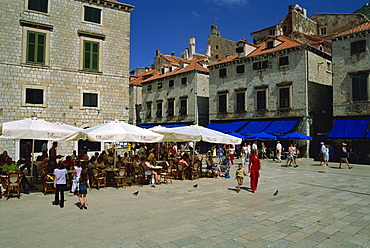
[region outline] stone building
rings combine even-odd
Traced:
[[[355,27],[369,20],[366,16],[360,13],[337,14],[333,13],[314,13],[311,17],[307,17],[306,10],[298,5],[290,5],[288,8],[288,13],[280,22],[273,26],[252,32],[253,41],[256,45],[264,41],[267,36],[278,36],[283,35],[304,42],[306,42],[297,38],[300,36],[296,34],[321,35],[331,35],[345,31]]]
[[[356,155],[351,157],[349,161],[354,161],[370,163],[370,158],[369,154],[370,147],[368,143],[370,136],[369,132],[370,112],[370,89],[369,85],[370,63],[370,57],[369,53],[370,43],[370,22],[366,22],[350,30],[340,33],[332,38],[333,62],[333,113],[335,120],[333,128],[328,138],[336,140],[336,157],[339,158],[339,150],[341,141],[352,142],[352,147],[353,151]]]
[[[216,25],[212,25],[211,28],[211,33],[208,37],[208,42],[206,56],[221,60],[225,59],[235,54],[235,50],[236,42],[221,37],[221,34]]]
[[[187,125],[191,124],[206,125],[209,123],[208,117],[208,67],[207,69],[208,62],[207,57],[193,54],[192,58],[187,60],[183,59],[180,60],[177,68],[172,68],[173,64],[170,65],[162,64],[162,68],[160,68],[161,74],[149,78],[149,79],[142,81],[142,107],[143,117],[142,124],[154,126],[155,125]]]
[[[236,49],[239,54],[209,66],[210,83],[209,88],[209,113],[211,122],[235,123],[233,122],[247,121],[254,122],[253,125],[260,125],[259,129],[248,130],[249,123],[241,130],[229,130],[238,131],[242,134],[251,134],[266,131],[280,135],[294,130],[310,136],[323,130],[327,130],[331,123],[331,102],[332,72],[331,55],[320,50],[309,44],[293,40],[285,36],[276,37],[272,36],[266,38],[264,42],[257,45],[251,44],[245,41],[239,41]],[[285,123],[280,121],[290,121]]]
[[[0,109],[1,122],[12,121],[34,116],[53,122],[60,122],[81,127],[85,127],[101,124],[105,120],[128,120],[129,92],[129,62],[130,40],[130,13],[134,7],[114,0],[60,0],[56,1],[42,0],[15,0],[0,2],[1,35],[0,40],[0,58],[1,76],[0,85],[4,93],[0,97],[1,104]],[[13,150],[14,143],[10,141],[1,141],[0,150],[7,149],[13,157],[19,154]],[[60,151],[64,152],[62,144]]]

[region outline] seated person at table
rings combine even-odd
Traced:
[[[132,175],[130,174],[134,173],[132,174],[137,175],[139,174],[139,170],[140,166],[139,168],[140,163],[140,159],[138,155],[134,155],[132,165],[132,170],[131,172],[128,168],[128,174]]]
[[[212,157],[208,157],[207,159],[207,163],[208,165],[207,169],[210,170],[214,171],[215,175],[215,177],[220,178],[222,178],[219,176],[223,174],[222,173],[220,166],[217,166],[219,165],[213,163],[213,161]]]
[[[140,160],[140,165],[143,166],[145,171],[145,175],[151,175],[153,176],[155,180],[155,184],[160,184],[159,180],[158,179],[158,173],[155,171],[151,170],[150,166],[152,165],[147,161],[145,157],[141,157]]]
[[[11,157],[8,157],[5,164],[4,165],[2,171],[3,174],[7,174],[9,172],[20,172],[20,169],[16,166]],[[28,194],[30,194],[29,193],[26,186],[28,186],[29,189],[36,189],[36,187],[30,184],[24,173],[21,173],[22,176],[21,183],[23,191],[23,193]]]
[[[185,153],[180,159],[178,162],[178,164],[182,165],[183,169],[183,171],[185,175],[186,178],[190,178],[192,169],[188,162],[187,163],[188,158],[189,158],[187,153]]]
[[[66,158],[67,159],[63,161],[64,164],[66,169],[69,170],[73,169],[75,165],[74,161],[73,161],[71,156],[67,156]]]
[[[156,154],[154,150],[155,149],[151,149],[149,155],[147,159],[150,164],[155,165],[156,165]]]
[[[94,162],[94,166],[100,169],[104,169],[105,167],[105,163],[104,165],[103,159],[102,157],[98,157],[97,161]]]
[[[47,165],[46,168],[47,173],[53,173],[56,167],[56,163],[55,160],[49,160]]]
[[[77,154],[76,150],[73,150],[73,152],[71,156],[72,160],[77,161],[79,160],[79,156]]]
[[[89,160],[89,157],[86,150],[82,150],[79,157],[81,161],[82,160],[87,161]]]
[[[88,166],[89,170],[90,169],[95,166],[96,158],[95,156],[92,156],[89,161]]]
[[[220,165],[221,170],[223,173],[229,170],[231,165],[231,162],[228,155],[225,155],[223,159],[220,164]]]
[[[0,156],[0,165],[6,164],[5,163],[6,161],[9,156],[8,155],[7,151],[4,151]]]
[[[122,156],[120,161],[123,163],[127,162],[131,162],[131,158],[129,157],[127,152],[125,152],[123,158]]]
[[[113,152],[109,152],[108,157],[107,155],[107,160],[110,165],[113,165],[115,160],[115,157]],[[117,159],[116,160],[117,162]]]

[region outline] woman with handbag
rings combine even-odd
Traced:
[[[256,148],[254,151],[253,149],[251,156],[249,157],[248,172],[249,174],[250,172],[250,182],[251,192],[253,193],[257,190],[258,180],[258,179],[260,175],[259,171],[261,168],[260,164],[260,160],[258,156],[258,151]]]

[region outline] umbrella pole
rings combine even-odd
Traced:
[[[32,148],[31,163],[30,167],[31,165],[31,175],[33,178],[33,164],[34,150],[34,145],[35,141],[33,138],[32,143]]]

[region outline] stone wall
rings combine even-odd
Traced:
[[[49,1],[49,13],[44,13],[28,10],[24,0],[2,2],[0,4],[0,18],[2,25],[0,40],[1,47],[0,52],[0,87],[8,93],[0,96],[1,107],[0,116],[0,122],[6,122],[36,116],[51,122],[60,122],[81,127],[92,126],[103,123],[103,120],[111,120],[118,119],[127,121],[128,117],[129,95],[128,96],[130,36],[130,12],[134,7],[119,3],[103,4],[107,1],[71,1],[67,0]],[[46,60],[44,65],[27,64],[25,60],[25,35],[30,30],[46,33]],[[86,38],[100,41],[100,60],[98,72],[89,72],[82,70],[82,40]],[[83,6],[91,6],[102,10],[102,19],[101,24],[94,24],[83,21]],[[44,94],[44,104],[25,104],[25,92],[26,88],[42,89]],[[98,107],[82,107],[82,92],[98,94]],[[10,151],[15,144],[11,141],[1,141],[0,150],[6,149]],[[59,150],[71,153],[70,148],[65,148],[61,142]]]
[[[332,47],[333,51],[333,116],[351,116],[370,115],[370,106],[369,101],[352,101],[352,77],[366,74],[369,82],[370,62],[369,48],[370,46],[370,35],[369,31],[358,32],[358,33],[340,36],[333,39]],[[351,54],[351,43],[361,40],[366,40],[366,51],[361,53]],[[369,83],[368,85],[368,92],[369,90]]]

